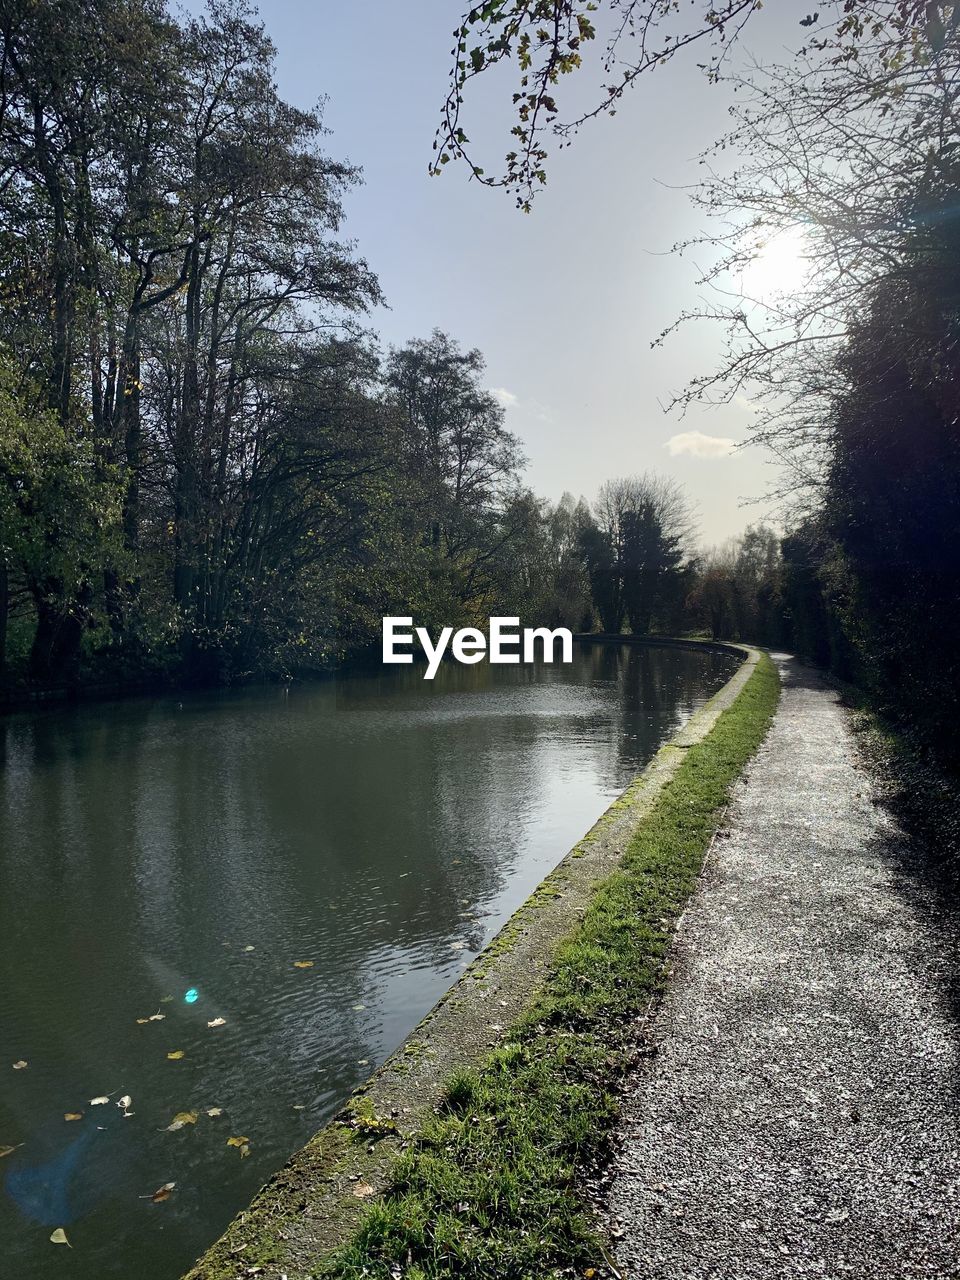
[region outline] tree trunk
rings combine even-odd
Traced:
[[[6,560],[0,557],[0,685],[4,681],[6,674],[6,659],[10,596],[9,585],[9,572]]]
[[[37,617],[37,626],[30,654],[29,673],[32,680],[43,685],[74,685],[78,681],[81,644],[83,630],[81,600],[75,607],[64,607],[64,584],[56,580],[46,580],[43,584],[34,586],[33,593]]]

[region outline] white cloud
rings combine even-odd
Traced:
[[[716,458],[731,455],[737,442],[730,438],[707,435],[698,431],[688,431],[673,436],[663,445],[672,456],[687,455],[698,458]]]
[[[507,389],[502,387],[490,388],[490,393],[502,406],[506,408],[514,406],[518,403],[518,397]]]

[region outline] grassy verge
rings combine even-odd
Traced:
[[[601,1162],[617,1111],[616,1088],[630,1057],[629,1026],[662,987],[665,958],[676,919],[695,883],[708,844],[732,784],[763,739],[780,696],[775,665],[764,656],[738,698],[703,742],[693,747],[628,845],[621,867],[600,886],[580,926],[561,947],[551,975],[530,1011],[514,1026],[505,1044],[474,1070],[451,1079],[441,1111],[396,1165],[388,1193],[370,1210],[353,1238],[315,1273],[323,1277],[457,1278],[461,1280],[503,1280],[601,1274],[605,1256],[581,1187],[584,1173]]]

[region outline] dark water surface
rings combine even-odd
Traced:
[[[18,1147],[0,1160],[0,1275],[11,1280],[127,1278],[175,1280],[274,1170],[320,1126],[406,1035],[504,921],[682,721],[730,676],[734,659],[693,651],[582,646],[569,667],[445,666],[431,685],[414,668],[302,687],[128,701],[10,718],[0,724],[0,1145]],[[177,1112],[199,1112],[197,1123],[166,1131]],[[148,1198],[166,1181],[178,1184],[163,1204]],[[73,1249],[49,1243],[56,1227],[65,1228]],[[249,1139],[249,1156],[226,1144],[229,1136]],[[115,1103],[123,1094],[132,1097],[128,1116]]]

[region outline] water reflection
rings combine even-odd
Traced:
[[[445,666],[432,684],[411,668],[301,688],[140,700],[8,719],[0,728],[4,765],[0,787],[0,1146],[24,1144],[1,1162],[0,1238],[5,1274],[42,1278],[62,1270],[62,1252],[48,1243],[50,1225],[69,1227],[71,1273],[83,1280],[138,1272],[146,1280],[173,1280],[255,1190],[404,1036],[510,913],[685,717],[730,675],[730,658],[683,651],[582,646],[572,667]],[[178,1184],[170,1200],[153,1205],[149,1194],[168,1180]],[[250,1137],[250,1158],[225,1144],[231,1134]],[[198,1122],[167,1131],[173,1116],[196,1110]],[[129,1118],[113,1104],[122,1093],[134,1098]]]

